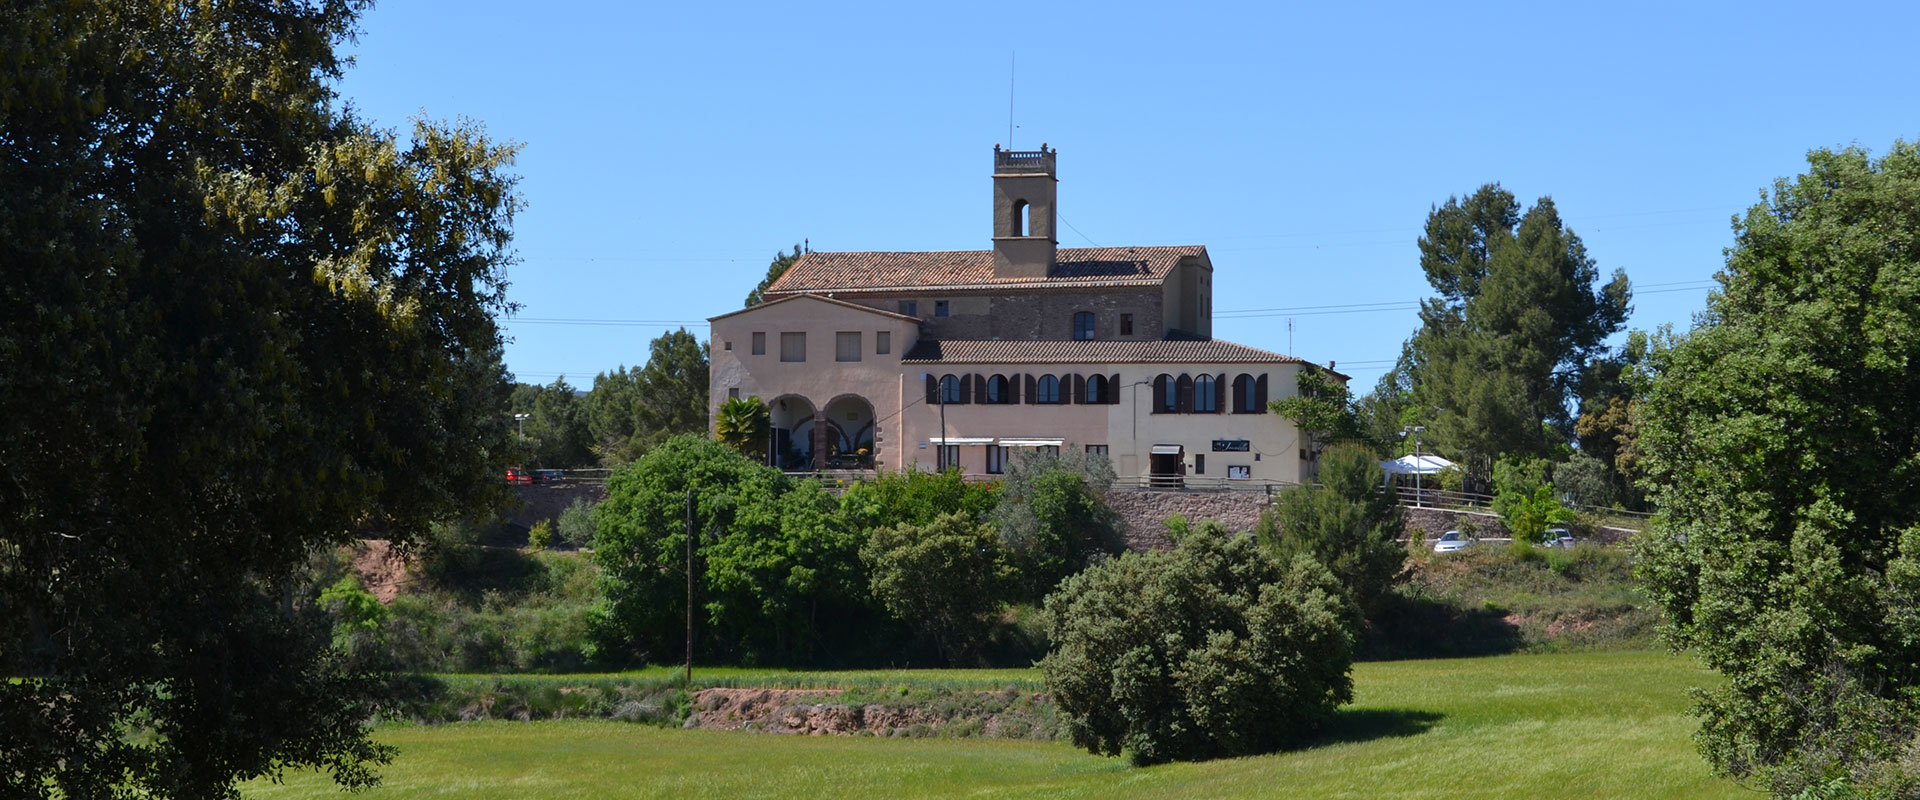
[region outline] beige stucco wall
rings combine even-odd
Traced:
[[[1292,422],[1270,413],[1238,414],[1230,412],[1232,380],[1240,374],[1268,376],[1269,402],[1291,396],[1296,392],[1296,375],[1301,366],[1296,364],[1197,364],[1189,365],[1138,365],[1121,375],[1126,388],[1110,419],[1111,457],[1120,476],[1145,476],[1149,470],[1149,455],[1153,445],[1181,445],[1189,476],[1225,479],[1229,466],[1249,466],[1251,480],[1301,483],[1302,472],[1299,432]],[[1222,407],[1230,410],[1212,414],[1153,413],[1153,379],[1160,374],[1172,375],[1227,374],[1221,397]],[[1248,439],[1249,452],[1213,452],[1211,443],[1216,439]],[[1195,475],[1195,455],[1205,456],[1205,476]]]
[[[714,413],[736,387],[742,397],[757,396],[772,404],[782,397],[804,397],[818,415],[836,398],[854,394],[872,404],[876,468],[899,469],[902,451],[895,429],[901,403],[899,357],[917,341],[917,327],[913,321],[807,297],[793,299],[712,320],[710,359],[710,431]],[[860,362],[836,362],[836,333],[855,330],[863,334]],[[781,362],[780,333],[801,332],[808,334],[805,362]],[[889,354],[876,354],[876,334],[883,331],[890,333]],[[766,353],[752,355],[752,333],[766,333]]]

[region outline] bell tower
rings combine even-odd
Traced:
[[[1050,150],[1044,143],[1039,151],[1002,150],[997,143],[994,148],[994,224],[993,245],[994,273],[996,278],[1046,278],[1054,261],[1056,246],[1056,199],[1057,193],[1056,150]]]

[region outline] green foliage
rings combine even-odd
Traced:
[[[577,498],[558,517],[557,532],[560,539],[575,548],[583,548],[591,546],[595,532],[592,510],[594,506],[584,498]]]
[[[1509,458],[1496,463],[1494,470],[1494,511],[1511,534],[1516,547],[1525,547],[1543,540],[1546,529],[1552,524],[1572,521],[1576,515],[1564,506],[1556,495],[1554,485],[1546,481],[1547,462],[1543,459]]]
[[[1053,455],[1036,452],[1020,455],[1008,466],[998,504],[991,515],[1024,584],[1022,599],[1041,599],[1063,579],[1126,548],[1119,517],[1102,499],[1115,478],[1109,459],[1077,452]]]
[[[906,524],[925,525],[946,514],[960,514],[973,521],[985,521],[998,503],[999,489],[995,484],[969,483],[958,469],[939,472],[906,471],[895,473],[880,473],[851,487],[840,497],[839,513],[848,530],[864,535],[880,528]]]
[[[1136,765],[1267,753],[1312,736],[1352,694],[1350,672],[1357,613],[1329,572],[1308,557],[1283,565],[1246,537],[1231,537],[1216,523],[1206,523],[1172,552],[1129,553],[1068,579],[1046,602],[1055,645],[1040,665],[1056,702],[1068,716],[1073,742],[1097,754],[1128,754]]]
[[[608,606],[603,629],[607,645],[641,661],[677,657],[684,642],[687,495],[693,492],[697,590],[708,638],[700,644],[707,655],[747,660],[802,661],[818,655],[824,620],[856,621],[866,588],[856,553],[863,537],[848,533],[834,514],[834,499],[814,482],[794,482],[775,469],[755,464],[716,440],[683,435],[669,440],[609,479],[607,500],[596,508],[595,560],[601,565]]]
[[[529,549],[538,551],[548,548],[552,543],[554,536],[553,526],[549,520],[543,519],[535,522],[529,529],[527,544]]]
[[[1554,484],[1563,496],[1576,504],[1599,507],[1614,507],[1618,500],[1616,484],[1604,461],[1582,452],[1574,454],[1567,462],[1554,466]]]
[[[560,552],[524,553],[510,549],[466,547],[457,559],[463,569],[425,572],[392,602],[382,635],[389,658],[404,669],[426,672],[494,672],[577,671],[600,661],[590,628],[602,600],[596,585],[598,570],[583,554]]]
[[[509,406],[510,412],[516,415],[525,414],[526,418],[516,423],[529,467],[567,469],[591,466],[594,462],[584,403],[575,388],[561,376],[548,386],[516,384]]]
[[[373,126],[334,95],[346,63],[335,47],[353,37],[364,2],[200,3],[82,1],[8,4],[0,14],[0,294],[0,562],[0,673],[18,679],[0,684],[0,795],[230,797],[237,779],[321,767],[346,786],[367,786],[392,752],[365,731],[390,697],[386,677],[332,648],[328,616],[292,593],[312,552],[340,544],[371,520],[400,541],[417,537],[433,519],[504,499],[499,473],[511,431],[499,328],[517,197],[509,169],[516,147],[491,144],[477,124],[421,121],[400,132]]]
[[[1320,471],[1321,485],[1296,487],[1283,491],[1261,518],[1255,532],[1258,540],[1284,564],[1305,555],[1326,566],[1359,609],[1370,613],[1405,575],[1406,549],[1398,542],[1404,517],[1391,489],[1382,489],[1383,474],[1372,451],[1352,443],[1334,446],[1323,457]]]
[[[802,247],[796,243],[791,254],[778,252],[770,264],[766,275],[743,301],[743,307],[753,307],[764,302],[764,292],[787,271],[802,254]]]
[[[1725,680],[1698,694],[1699,744],[1715,770],[1783,796],[1843,776],[1868,795],[1913,796],[1920,774],[1913,748],[1920,730],[1920,540],[1920,368],[1920,216],[1920,146],[1900,141],[1879,160],[1856,148],[1813,151],[1807,174],[1774,183],[1773,191],[1735,223],[1735,241],[1700,327],[1665,354],[1639,420],[1642,460],[1659,517],[1637,544],[1647,591],[1668,615],[1670,643],[1694,651]]]
[[[388,617],[387,609],[353,575],[343,575],[338,581],[322,590],[317,603],[334,618],[333,644],[336,649],[350,653],[370,651],[383,645],[379,634]]]
[[[769,410],[759,396],[730,398],[719,408],[715,423],[715,434],[717,439],[733,448],[749,459],[762,462],[766,460],[770,423]]]
[[[991,526],[981,524],[963,513],[943,514],[924,526],[906,524],[874,530],[859,554],[868,571],[871,594],[896,620],[934,641],[943,659],[951,665],[967,661],[984,645],[992,626],[989,615],[999,608],[1015,575],[1003,556],[1000,540]]]
[[[1566,406],[1607,337],[1619,330],[1629,310],[1631,290],[1625,274],[1617,270],[1605,286],[1595,286],[1601,276],[1579,237],[1565,227],[1551,199],[1543,198],[1523,213],[1512,193],[1490,183],[1466,198],[1453,198],[1431,211],[1420,243],[1422,269],[1439,296],[1422,302],[1422,326],[1408,344],[1403,374],[1411,404],[1430,410],[1427,421],[1437,449],[1469,465],[1469,471],[1480,477],[1494,460],[1509,454],[1544,456],[1573,433]]]
[[[615,468],[628,464],[653,447],[675,435],[704,433],[707,429],[708,377],[709,364],[707,348],[683,328],[659,336],[650,343],[650,358],[644,367],[629,370],[626,366],[596,376],[593,390],[586,399],[584,416],[592,450],[604,466]]]
[[[1333,442],[1361,440],[1365,438],[1352,396],[1344,382],[1315,367],[1306,367],[1297,372],[1297,394],[1270,403],[1270,411],[1290,421],[1308,438],[1310,452],[1319,452]]]

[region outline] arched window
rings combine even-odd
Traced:
[[[1039,378],[1037,385],[1037,402],[1043,404],[1056,404],[1060,402],[1060,385],[1058,379],[1051,375],[1044,375]]]
[[[1236,413],[1257,413],[1262,410],[1259,406],[1256,380],[1250,375],[1242,374],[1235,379]]]
[[[961,383],[957,376],[947,375],[940,380],[941,392],[941,403],[946,404],[956,404],[962,402]]]
[[[1075,340],[1090,340],[1094,339],[1095,315],[1091,312],[1082,312],[1075,313],[1073,320],[1073,335]]]
[[[1008,381],[1003,375],[993,375],[986,382],[987,402],[993,404],[1003,404],[1012,401]]]
[[[1201,375],[1194,380],[1194,412],[1199,413],[1218,413],[1218,396],[1216,382],[1213,376]]]
[[[1081,402],[1085,404],[1106,404],[1106,378],[1101,375],[1094,375],[1087,379],[1083,396]]]
[[[1029,204],[1023,200],[1015,200],[1012,207],[1011,230],[1010,235],[1014,237],[1023,237],[1027,235],[1028,225],[1028,214]]]

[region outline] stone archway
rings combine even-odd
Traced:
[[[824,465],[840,468],[871,468],[875,451],[876,418],[872,403],[860,395],[849,393],[836,396],[824,405],[821,424],[825,431],[823,444],[825,452]]]
[[[815,407],[808,398],[794,393],[774,398],[769,404],[771,434],[769,438],[770,463],[783,470],[798,470],[814,468],[818,439],[816,428],[824,429],[818,423]]]

